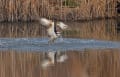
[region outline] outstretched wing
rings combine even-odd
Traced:
[[[49,26],[50,25],[52,21],[45,18],[41,18],[40,21],[40,23],[44,26]]]

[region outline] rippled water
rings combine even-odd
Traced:
[[[26,51],[43,51],[56,50],[54,51],[60,50],[64,51],[65,50],[69,51],[70,50],[76,50],[93,49],[105,49],[110,48],[119,49],[120,47],[120,25],[118,20],[110,19],[112,20],[98,20],[94,21],[78,22],[64,22],[69,25],[70,29],[63,32],[63,41],[61,38],[56,40],[55,44],[49,45],[48,44],[48,38],[45,36],[47,36],[46,29],[39,24],[41,23],[30,22],[32,23],[0,23],[0,50],[12,50],[21,51],[19,50]]]
[[[79,39],[67,38],[63,38],[63,40],[59,39],[53,44],[51,45],[48,44],[48,39],[46,38],[13,38],[15,39],[7,38],[1,38],[0,41],[0,49],[3,50],[17,50],[22,51],[20,50],[25,51],[42,51],[55,50],[53,51],[62,50],[60,51],[69,50],[77,50],[92,49],[99,49],[114,48],[118,48],[119,50],[120,46],[120,42],[106,41],[97,40],[91,39]]]
[[[2,77],[11,77],[13,76],[18,77],[16,76],[24,77],[22,76],[28,77],[32,76],[37,77],[70,77],[107,77],[119,77],[120,75],[120,71],[119,67],[120,63],[120,33],[120,24],[118,20],[112,19],[110,20],[100,20],[80,22],[64,22],[69,25],[70,29],[63,32],[62,37],[64,38],[61,38],[57,39],[55,43],[51,45],[48,45],[48,40],[47,36],[46,29],[40,25],[41,24],[37,22],[21,23],[0,23],[0,73]],[[44,71],[42,67],[41,69],[42,62],[43,64],[45,60],[51,63],[51,58],[45,52],[49,53],[50,52],[55,52],[55,55],[51,55],[54,57],[55,63],[51,64],[52,65],[45,70]],[[65,62],[59,63],[58,61],[63,55],[67,55],[67,60],[63,61]]]

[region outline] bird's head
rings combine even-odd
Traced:
[[[66,30],[68,27],[68,25],[67,25],[62,22],[59,22],[55,25],[58,26],[63,30]]]

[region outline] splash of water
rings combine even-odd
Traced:
[[[64,40],[62,36],[62,34],[59,39],[60,42],[64,42]]]

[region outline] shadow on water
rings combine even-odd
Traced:
[[[120,38],[119,21],[117,20],[112,19],[110,20],[100,20],[85,22],[64,22],[70,26],[69,30],[63,32],[63,40],[59,39],[58,38],[54,45],[48,45],[48,40],[46,32],[46,29],[36,22],[28,23],[0,23],[0,53],[0,76],[3,77],[107,77],[118,77],[120,76],[119,71],[120,73],[120,51]],[[43,68],[41,64],[47,60],[51,65],[51,66],[47,68]],[[58,58],[64,59],[60,56],[62,55],[67,55],[67,60],[62,62],[58,62]],[[48,52],[53,52],[56,54],[53,54],[50,58]],[[52,56],[55,61],[56,62],[52,62]],[[59,55],[55,55],[57,54],[55,53],[60,53]],[[46,56],[46,52],[47,54],[47,59]]]

